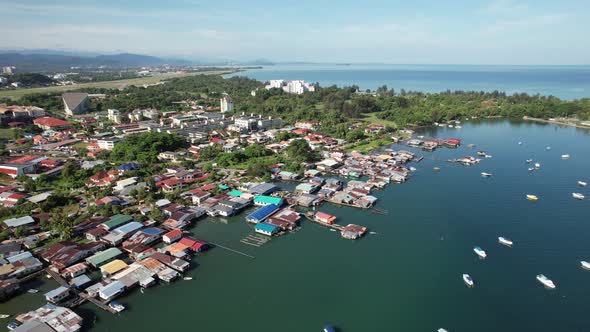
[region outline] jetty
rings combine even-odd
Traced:
[[[344,228],[345,227],[337,224],[331,224],[322,222],[315,219],[312,212],[309,212],[304,215],[306,219],[317,224],[324,226],[328,228],[334,229],[340,231],[342,231]]]

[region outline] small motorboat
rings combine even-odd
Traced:
[[[481,176],[484,177],[491,177],[492,175],[492,173],[481,172]]]
[[[483,151],[479,151],[475,153],[480,156],[484,156],[487,154]]]
[[[529,164],[534,160],[530,159],[528,159],[527,158],[526,163],[530,163]]]
[[[581,261],[581,264],[582,268],[587,269],[585,270],[590,270],[590,262],[585,261]]]
[[[528,168],[528,172],[533,172],[535,169],[536,168]]]
[[[449,332],[447,330],[443,328],[440,328],[436,331],[439,332]]]
[[[14,322],[11,322],[7,325],[7,329],[11,331],[17,328],[20,325],[17,322],[13,321]]]
[[[556,287],[552,280],[548,279],[547,277],[542,274],[538,274],[540,275],[537,275],[536,279],[547,288],[551,289],[555,289]]]
[[[537,201],[538,199],[539,198],[535,195],[527,194],[526,197],[529,201]]]
[[[587,182],[581,181],[576,182],[578,183],[578,185],[583,187],[587,186]]]
[[[548,146],[547,145],[546,150],[550,151],[548,150],[551,150],[551,148],[552,147]]]
[[[536,169],[540,169],[541,168],[541,164],[539,163],[535,163],[535,165],[534,165]]]
[[[564,154],[560,157],[565,160],[566,160],[570,158],[570,155],[568,154]]]
[[[5,319],[11,316],[7,314],[0,314],[0,319]]]
[[[468,274],[463,274],[462,277],[467,286],[472,287],[474,286],[474,282],[470,275]]]
[[[330,326],[326,326],[325,328],[324,326],[323,332],[336,332],[336,329],[334,327]]]
[[[487,256],[486,252],[478,246],[475,246],[473,250],[481,259],[485,259]]]
[[[486,158],[492,158],[492,155],[487,154],[483,157]]]
[[[190,277],[184,277],[183,280],[188,281],[192,280],[194,278]]]
[[[518,142],[518,145],[522,145],[523,143],[522,142]]]
[[[434,167],[433,170],[438,171],[440,170],[440,167]]]
[[[108,304],[109,307],[118,313],[119,313],[125,310],[125,306],[117,302],[113,301]]]
[[[29,293],[34,294],[39,292],[39,290],[35,289],[30,289],[26,291]]]
[[[582,200],[586,197],[583,194],[579,193],[572,193],[573,198],[580,200]]]
[[[498,242],[503,245],[510,247],[512,247],[513,243],[513,241],[507,238],[502,237],[498,237]]]
[[[456,125],[455,127],[456,129],[460,129],[463,127],[459,125]]]

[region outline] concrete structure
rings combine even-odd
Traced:
[[[107,112],[108,115],[107,116],[109,120],[117,124],[120,124],[121,122],[121,118],[120,111],[115,109],[108,109]]]
[[[228,112],[232,112],[234,108],[234,104],[232,99],[230,96],[226,95],[220,99],[220,104],[221,112],[223,113]]]
[[[89,99],[87,93],[75,92],[67,92],[62,95],[62,99],[64,103],[64,109],[67,116],[77,115],[86,113],[89,107]]]

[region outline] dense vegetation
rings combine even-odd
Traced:
[[[44,86],[54,83],[53,79],[45,75],[36,73],[18,73],[8,77],[8,83],[19,82],[23,85],[29,87],[35,87]]]
[[[155,133],[148,132],[129,136],[124,140],[116,144],[113,150],[108,153],[108,158],[113,161],[120,162],[131,161],[135,161],[142,164],[154,164],[158,162],[157,156],[160,152],[169,151],[174,151],[187,145],[186,141],[182,137],[173,134]]]

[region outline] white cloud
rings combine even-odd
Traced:
[[[529,10],[529,6],[526,4],[516,2],[512,0],[496,0],[479,9],[479,13],[485,14],[502,15],[516,15],[521,14]]]

